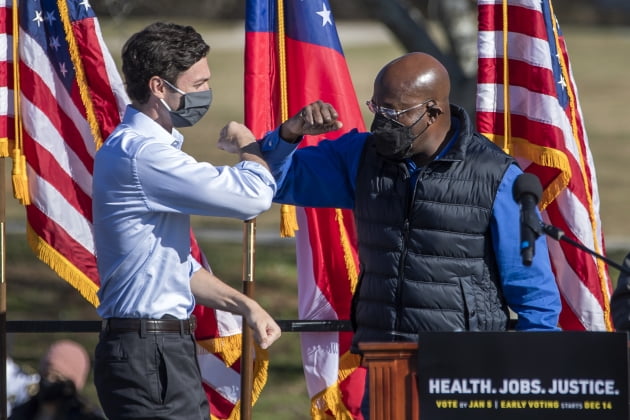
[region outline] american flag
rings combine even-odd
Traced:
[[[0,60],[0,157],[3,149],[13,156],[15,194],[26,207],[27,231],[28,240],[35,254],[82,294],[93,305],[98,306],[97,291],[100,285],[96,265],[92,227],[92,171],[95,152],[120,120],[123,111],[129,101],[115,64],[103,39],[98,20],[87,0],[32,0],[20,2],[17,9],[11,1],[0,0],[0,40],[1,44]],[[228,313],[198,306],[194,309],[198,319],[198,352],[205,390],[216,418],[237,418],[240,388],[232,386],[239,383],[241,318]],[[262,387],[266,378],[266,365],[259,360],[255,366],[255,385]],[[194,236],[191,231],[191,251],[200,262],[209,267]],[[14,71],[12,51],[16,44],[19,52],[18,68]],[[14,107],[13,92],[19,92],[19,108]],[[20,156],[25,161],[24,169],[19,166]],[[19,24],[13,26],[13,12]]]
[[[516,158],[525,171],[537,175],[544,189],[540,205],[544,222],[562,230],[567,237],[584,245],[600,254],[604,254],[605,249],[599,213],[599,198],[594,162],[590,151],[566,45],[550,0],[479,0],[477,119],[478,130],[487,136]],[[612,287],[607,269],[602,261],[568,243],[547,238],[552,265],[561,294],[563,306],[559,325],[566,330],[612,331],[609,302]]]
[[[353,127],[364,131],[364,125],[328,0],[307,2],[294,0],[248,0],[246,12],[245,91],[245,124],[259,137],[298,111],[307,104],[319,99],[332,104],[342,117],[345,131]],[[297,208],[296,250],[298,278],[299,317],[306,320],[347,320],[350,316],[351,297],[356,285],[358,273],[354,220],[351,210]],[[307,388],[312,403],[311,412],[313,418],[361,418],[360,407],[365,381],[365,369],[359,366],[359,357],[349,352],[352,336],[351,332],[318,332],[301,334],[302,356]],[[317,144],[322,137],[306,136],[299,147]],[[328,138],[335,138],[343,132],[327,133]],[[291,210],[283,206],[283,215],[286,219]]]
[[[87,1],[70,1],[57,3],[53,0],[19,2],[18,15],[19,27],[14,28],[13,43],[17,42],[19,54],[17,74],[13,74],[13,90],[19,93],[19,109],[15,111],[22,128],[16,132],[15,144],[22,152],[26,162],[25,176],[28,181],[28,193],[20,199],[26,206],[27,231],[28,241],[37,256],[77,289],[90,303],[97,304],[96,292],[100,283],[97,274],[91,223],[92,217],[91,201],[93,157],[97,147],[120,120],[120,114],[126,101],[122,82],[102,39],[98,23]]]

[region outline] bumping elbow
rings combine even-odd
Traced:
[[[258,201],[259,209],[259,213],[265,212],[271,208],[273,201],[274,193],[273,189],[270,187],[266,189],[265,190],[265,191],[261,193],[260,198]]]
[[[272,187],[260,189],[259,193],[254,196],[252,196],[247,207],[248,211],[243,215],[243,219],[247,220],[255,217],[271,208],[273,200],[274,192]]]

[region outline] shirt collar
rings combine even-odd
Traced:
[[[451,126],[452,130],[452,134],[445,147],[434,157],[433,161],[443,158],[446,153],[450,150],[453,145],[455,141],[459,136],[460,128],[460,124],[457,119],[453,118]],[[406,162],[409,169],[412,172],[419,169],[419,168],[415,163],[412,158],[407,158]]]
[[[173,128],[171,133],[169,133],[159,124],[150,118],[149,116],[133,107],[132,105],[128,105],[125,111],[122,123],[130,126],[142,132],[147,137],[155,138],[157,141],[169,144],[179,149],[182,147],[184,137],[179,131]]]

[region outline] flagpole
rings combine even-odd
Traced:
[[[0,333],[1,337],[0,344],[0,419],[7,419],[7,362],[7,339],[6,316],[7,309],[5,271],[6,254],[5,239],[5,226],[6,214],[5,209],[6,205],[5,190],[5,162],[6,158],[0,158]]]
[[[253,334],[243,318],[242,333],[241,377],[241,412],[240,420],[251,420],[252,412],[253,365]],[[243,293],[249,297],[253,297],[254,293],[254,266],[255,244],[255,234],[256,218],[244,222],[243,233]]]

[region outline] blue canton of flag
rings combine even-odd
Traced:
[[[541,4],[542,8],[542,14],[546,24],[547,38],[549,46],[550,61],[551,61],[554,78],[557,82],[556,85],[556,96],[559,103],[563,108],[569,105],[569,97],[567,91],[567,85],[562,72],[562,67],[560,61],[560,53],[556,44],[557,37],[561,37],[562,35],[559,24],[553,15],[549,3],[544,2]]]
[[[291,38],[298,41],[335,49],[341,54],[343,54],[342,49],[337,33],[334,19],[327,1],[320,2],[314,1],[288,0],[286,7],[286,13],[287,37]],[[293,6],[289,3],[295,3]]]
[[[46,54],[52,65],[52,69],[56,72],[59,79],[69,91],[76,76],[74,67],[69,52],[69,48],[56,0],[42,0],[40,1],[27,1],[20,4],[20,21],[24,29]],[[84,0],[80,3],[71,1],[68,5],[72,21],[89,17],[95,17],[92,9],[87,0]],[[36,54],[32,49],[24,52]]]

